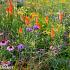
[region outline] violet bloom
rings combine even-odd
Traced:
[[[8,44],[9,40],[4,41],[6,40],[4,40],[0,42],[0,46],[4,46]]]
[[[26,31],[31,32],[32,30],[32,28],[26,28]]]
[[[33,28],[34,30],[38,30],[40,28],[36,25],[34,25]]]
[[[14,49],[14,47],[12,46],[8,46],[7,49],[9,51],[13,51]]]
[[[19,51],[20,51],[26,47],[22,44],[19,44],[17,47]]]
[[[8,61],[8,66],[12,66],[13,64],[13,62],[12,61]]]

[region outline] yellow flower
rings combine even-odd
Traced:
[[[33,20],[33,18],[38,16],[38,14],[34,12],[31,13],[31,17]]]
[[[24,14],[23,11],[18,10],[17,13],[19,15],[23,15]]]

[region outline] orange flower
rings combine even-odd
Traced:
[[[6,8],[7,13],[8,12],[11,16],[13,12],[13,7],[12,0],[10,0],[9,2],[9,6],[10,7]]]
[[[19,29],[19,33],[22,33],[23,31],[21,27]]]
[[[46,16],[45,20],[48,25],[48,20],[49,20],[48,16]]]
[[[54,38],[55,37],[55,33],[54,28],[53,26],[51,29],[51,38]]]
[[[36,17],[36,23],[35,23],[38,27],[40,30],[41,26],[41,25],[38,21],[38,17]]]
[[[59,12],[59,18],[60,22],[62,22],[63,16],[63,12]]]
[[[38,23],[38,17],[36,17],[36,23]]]
[[[28,25],[30,24],[30,21],[28,16],[26,16],[25,19],[25,24]]]

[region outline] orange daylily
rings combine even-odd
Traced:
[[[38,21],[38,17],[36,17],[36,23],[35,23],[39,28],[40,30],[41,26],[41,25]]]
[[[30,21],[28,16],[26,16],[25,19],[25,24],[28,25],[30,24]]]
[[[22,33],[23,31],[21,27],[19,29],[19,33]]]
[[[8,12],[11,16],[13,12],[13,7],[12,0],[10,0],[9,2],[9,6],[10,7],[6,8],[7,13]]]
[[[54,27],[51,28],[51,32],[50,35],[51,33],[51,38],[54,38],[55,36],[55,34]]]
[[[45,20],[48,25],[48,23],[49,19],[47,15],[45,19]]]
[[[62,22],[63,16],[63,12],[59,12],[59,18],[60,22]]]
[[[38,17],[36,17],[36,23],[38,23]]]

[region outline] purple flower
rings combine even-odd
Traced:
[[[13,51],[14,49],[14,47],[12,46],[8,46],[7,49],[9,51]]]
[[[8,61],[8,66],[12,66],[12,64],[13,66],[12,61]]]
[[[0,46],[4,46],[8,44],[9,40],[4,41],[6,40],[4,40],[0,42]]]
[[[32,28],[26,28],[26,31],[31,32],[32,30]]]
[[[22,44],[19,44],[17,47],[19,51],[20,49],[20,51],[26,47]]]
[[[40,28],[36,25],[34,25],[33,28],[34,30],[38,30]]]

